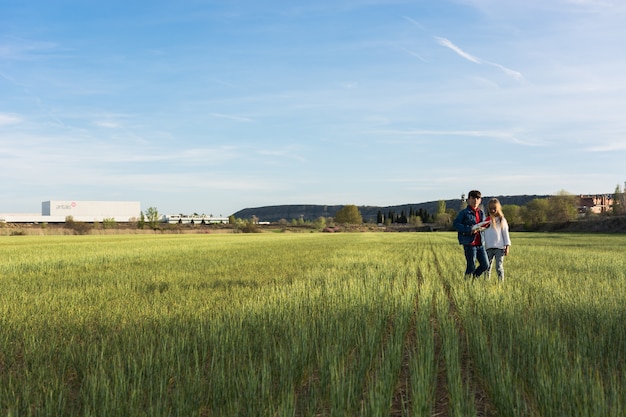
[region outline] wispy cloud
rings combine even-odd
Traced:
[[[495,67],[500,69],[501,70],[507,75],[513,78],[518,81],[520,81],[524,80],[524,76],[519,72],[508,68],[500,64],[487,61],[483,61],[484,63]]]
[[[37,59],[37,52],[57,50],[58,45],[52,42],[30,40],[13,36],[5,36],[0,39],[0,58],[7,60],[18,60],[20,61]]]
[[[95,121],[92,123],[96,126],[105,128],[110,129],[115,129],[120,127],[120,124],[116,122],[110,121]]]
[[[295,160],[301,162],[305,162],[306,158],[303,157],[294,152],[293,149],[287,148],[282,149],[262,149],[258,150],[258,155],[282,159],[288,159]]]
[[[161,191],[166,190],[177,192],[189,192],[189,190],[225,190],[232,191],[255,190],[269,190],[279,187],[269,181],[247,175],[242,175],[238,178],[231,173],[225,173],[213,172],[210,178],[204,178],[194,173],[144,173],[117,175],[115,174],[110,174],[95,183],[106,187],[112,183],[122,186],[130,182],[137,186],[140,189],[152,189]]]
[[[415,57],[419,59],[421,61],[425,63],[429,62],[422,56],[416,52],[413,51],[407,48],[400,46],[398,46],[399,48],[410,55]]]
[[[340,84],[341,88],[349,90],[354,89],[358,87],[358,82],[345,82]]]
[[[22,118],[19,116],[14,114],[6,113],[0,113],[0,127],[9,125],[13,124],[17,124],[22,122]]]
[[[488,61],[475,56],[465,51],[446,38],[440,37],[435,37],[436,41],[441,45],[450,49],[456,53],[463,58],[471,62],[478,64],[484,64],[496,67],[505,73],[506,75],[511,77],[518,81],[522,81],[524,77],[521,73],[512,69],[506,67],[500,64]]]
[[[23,86],[18,84],[13,77],[11,77],[7,74],[3,72],[0,71],[0,78],[1,78],[14,85],[21,87],[23,87]],[[0,58],[4,57],[3,56],[3,54],[1,51],[0,53]]]
[[[509,131],[487,130],[436,130],[414,129],[410,129],[408,130],[389,130],[376,132],[388,135],[406,136],[437,137],[445,136],[452,137],[478,137],[512,143],[524,146],[530,146],[534,147],[541,146],[545,144],[535,140],[526,139],[522,138],[514,132]]]
[[[407,16],[403,16],[403,18],[417,27],[422,30],[424,30],[424,26],[414,19],[410,17]]]
[[[20,194],[49,199],[60,192],[75,198],[109,197],[138,199],[160,208],[169,203],[174,211],[211,203],[222,205],[225,213],[262,203],[303,202],[383,203],[432,200],[459,195],[475,185],[485,192],[534,193],[541,187],[574,191],[598,190],[619,180],[619,162],[626,154],[626,123],[620,110],[626,107],[626,58],[621,54],[625,0],[456,0],[430,3],[401,0],[350,0],[285,6],[274,2],[225,2],[216,8],[194,0],[181,0],[186,7],[155,7],[147,17],[127,8],[114,8],[105,16],[87,6],[83,15],[39,13],[47,2],[35,0],[30,9],[0,1],[0,141],[0,192],[9,201]],[[463,175],[467,155],[449,150],[472,142],[484,147],[486,155],[504,155],[506,173],[496,178],[477,171],[475,178]],[[414,181],[413,193],[386,180],[387,173]],[[577,174],[590,157],[595,157],[594,176]],[[371,196],[371,179],[387,183],[380,195]],[[124,39],[140,26],[142,36]],[[341,183],[330,187],[331,179],[343,175]],[[346,178],[342,171],[362,174]],[[349,148],[352,157],[341,159]]]
[[[27,85],[23,83],[18,81],[13,77],[4,72],[0,72],[0,78],[4,79],[9,83],[22,90],[23,94],[27,97],[33,100],[34,103],[51,119],[57,124],[62,126],[66,125],[59,118],[55,116],[51,108],[46,106],[40,96],[33,92],[31,88]],[[0,54],[0,58],[2,58],[2,54]]]
[[[458,47],[449,40],[445,38],[439,37],[435,37],[435,38],[439,44],[448,48],[452,50],[462,57],[470,61],[482,65],[483,61],[476,57],[464,51]]]
[[[607,142],[592,146],[585,149],[585,151],[590,152],[603,152],[626,151],[626,142]]]
[[[281,163],[292,164],[300,164],[307,159],[299,154],[295,146],[275,147],[270,146],[216,145],[200,146],[196,144],[171,146],[153,146],[131,142],[112,141],[101,138],[70,138],[63,136],[20,135],[10,138],[0,136],[0,157],[3,161],[0,170],[6,171],[6,175],[23,178],[26,172],[34,178],[44,176],[48,179],[62,177],[64,181],[78,172],[86,178],[97,177],[103,179],[122,171],[128,174],[141,172],[148,174],[166,172],[194,175],[201,172],[234,166],[233,164],[245,163],[251,166]],[[19,146],[10,145],[16,139]],[[54,175],[43,174],[54,171]]]
[[[231,120],[231,121],[244,122],[248,123],[253,121],[252,119],[245,117],[240,116],[223,114],[219,113],[211,113],[210,116],[216,118]]]

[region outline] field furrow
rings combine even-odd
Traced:
[[[514,251],[506,260],[507,282],[463,281],[463,254],[453,233],[348,233],[342,234],[180,235],[2,237],[0,246],[0,416],[175,416],[349,416],[622,416],[626,412],[625,331],[626,268],[626,242],[619,236],[514,233]]]

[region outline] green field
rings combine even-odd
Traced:
[[[463,281],[464,257],[453,233],[264,234],[234,235],[1,236],[0,240],[0,416],[279,416],[626,416],[626,239],[623,235],[513,234],[511,255],[505,259],[507,282]]]

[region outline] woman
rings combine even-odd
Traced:
[[[509,249],[511,244],[508,224],[503,214],[501,204],[498,199],[492,198],[488,204],[488,214],[491,221],[490,227],[486,228],[483,233],[484,244],[486,249],[489,262],[488,278],[490,278],[494,257],[495,259],[497,275],[500,282],[504,281],[504,271],[503,260],[509,253]]]

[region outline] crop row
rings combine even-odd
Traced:
[[[201,416],[228,415],[267,416],[423,415],[616,416],[624,414],[626,336],[624,243],[616,236],[548,235],[515,234],[512,255],[506,259],[507,282],[463,281],[464,258],[453,234],[363,234],[234,235],[5,237],[0,242],[0,416],[83,416]]]

